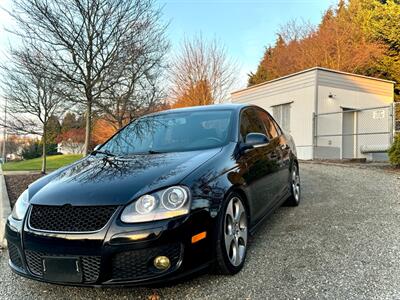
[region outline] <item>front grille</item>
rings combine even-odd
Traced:
[[[42,257],[44,254],[38,252],[32,251],[25,251],[26,259],[28,266],[29,270],[34,274],[40,276],[44,275],[43,274],[43,266]]]
[[[68,205],[60,206],[55,206],[33,205],[31,210],[29,224],[31,228],[39,230],[62,232],[87,232],[99,230],[105,226],[117,208],[116,206],[72,206]]]
[[[179,244],[172,244],[154,248],[122,252],[115,255],[112,260],[112,278],[117,280],[138,279],[146,277],[150,277],[161,273],[152,264],[155,257],[160,255],[167,256],[171,262],[171,266],[169,270],[173,270],[177,265],[180,260],[182,254],[181,245]]]
[[[8,243],[8,245],[9,257],[12,263],[16,266],[20,268],[24,267],[23,266],[21,256],[18,249],[14,244],[10,243]]]
[[[95,282],[99,278],[100,269],[101,257],[97,256],[81,256],[80,258],[82,266],[83,277],[83,281],[87,283]],[[29,270],[36,276],[43,276],[43,257],[54,256],[52,257],[57,257],[57,255],[46,254],[46,253],[27,250],[26,249],[25,253],[28,266]]]
[[[100,270],[100,267],[101,257],[95,256],[87,256],[81,258],[82,264],[84,282],[94,282],[98,279]]]

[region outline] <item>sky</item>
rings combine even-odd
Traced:
[[[318,24],[324,12],[332,5],[336,4],[338,0],[156,0],[159,4],[164,6],[164,18],[170,21],[168,33],[172,46],[172,52],[177,50],[183,38],[200,33],[207,39],[215,39],[224,44],[228,53],[238,64],[240,68],[238,86],[243,87],[247,82],[247,74],[256,70],[259,62],[263,55],[266,46],[275,43],[276,33],[282,25],[293,19],[309,21],[313,24]]]
[[[247,80],[247,74],[257,69],[258,63],[262,57],[265,47],[275,42],[276,33],[282,25],[293,19],[309,21],[314,24],[318,24],[324,11],[337,3],[337,0],[205,0],[155,0],[157,4],[163,7],[164,21],[169,22],[168,35],[171,42],[171,53],[177,51],[184,37],[188,37],[199,34],[208,39],[215,39],[224,45],[229,56],[236,62],[239,67],[237,88],[245,87]],[[4,10],[0,9],[0,63],[7,60],[7,52],[9,46],[18,42],[10,33],[6,32],[4,28],[13,28],[13,21]],[[12,0],[0,0],[0,7],[10,10]]]

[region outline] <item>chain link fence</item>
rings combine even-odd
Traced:
[[[314,114],[314,158],[319,159],[353,159],[382,160],[387,160],[387,151],[393,141],[393,138],[396,131],[400,132],[400,102],[393,105],[363,109],[348,109],[344,108],[339,112]]]
[[[396,102],[392,105],[394,105],[393,110],[394,113],[393,114],[394,126],[393,124],[395,134],[400,134],[400,102]]]

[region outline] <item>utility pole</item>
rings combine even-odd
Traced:
[[[7,132],[6,128],[7,116],[7,99],[5,99],[4,116],[3,136],[2,153],[3,163],[7,162],[6,161],[6,144]]]

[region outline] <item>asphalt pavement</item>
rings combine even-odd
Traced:
[[[302,191],[302,202],[298,208],[281,207],[260,228],[256,235],[250,241],[246,264],[242,272],[234,276],[222,276],[206,274],[170,287],[156,288],[110,288],[104,289],[65,287],[36,282],[12,274],[7,265],[8,256],[6,252],[0,252],[0,299],[184,299],[400,299],[400,174],[372,168],[345,167],[303,163],[301,167]]]

